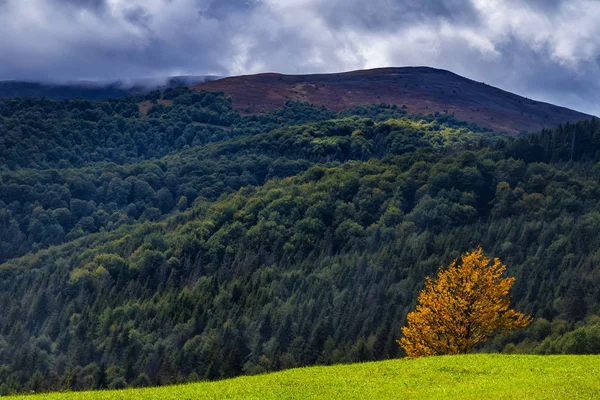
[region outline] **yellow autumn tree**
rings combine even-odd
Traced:
[[[425,289],[419,294],[417,308],[407,316],[407,326],[402,328],[403,337],[398,341],[405,351],[408,357],[417,357],[434,355],[467,353],[477,344],[497,334],[525,327],[531,322],[531,318],[510,308],[510,299],[509,291],[516,279],[502,277],[506,267],[496,258],[492,261],[483,254],[483,250],[479,247],[475,251],[462,254],[460,265],[455,259],[447,268],[441,267],[435,279],[426,278]]]

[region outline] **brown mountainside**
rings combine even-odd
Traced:
[[[516,133],[524,130],[535,131],[545,127],[554,127],[560,123],[571,122],[591,118],[589,115],[562,107],[525,98],[482,83],[465,78],[448,71],[425,67],[403,67],[353,71],[344,73],[301,75],[287,75],[271,73],[230,77],[193,86],[197,90],[221,91],[231,96],[235,108],[245,113],[254,114],[281,107],[288,100],[307,101],[318,106],[323,105],[330,109],[338,111],[359,105],[380,103],[406,105],[409,113],[454,113],[456,118],[495,130]]]

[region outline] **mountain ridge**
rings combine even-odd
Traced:
[[[457,118],[483,127],[514,134],[524,131],[535,131],[556,126],[562,123],[573,122],[593,118],[590,115],[563,107],[527,98],[459,75],[447,70],[420,66],[416,67],[392,67],[321,74],[287,75],[272,72],[223,78],[193,86],[194,90],[220,91],[232,97],[233,107],[247,114],[256,114],[281,107],[287,100],[304,101],[336,111],[340,111],[362,105],[379,103],[394,104],[400,107],[406,106],[409,112],[421,114],[454,114]]]

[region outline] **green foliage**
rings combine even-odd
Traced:
[[[536,136],[515,139],[471,129],[450,119],[407,117],[401,109],[384,106],[360,107],[355,113],[336,114],[301,103],[289,103],[282,109],[265,115],[242,117],[230,111],[229,100],[219,94],[167,91],[146,117],[136,114],[116,118],[118,146],[98,144],[98,123],[80,136],[56,132],[47,137],[65,139],[63,149],[73,149],[74,158],[52,159],[49,142],[32,150],[29,168],[5,160],[0,180],[0,312],[0,388],[2,392],[143,386],[232,377],[300,366],[384,359],[399,356],[396,340],[426,276],[478,243],[509,266],[508,274],[517,277],[513,297],[519,310],[546,320],[514,336],[495,340],[483,351],[596,352],[594,345],[580,348],[581,335],[593,342],[596,328],[580,327],[582,321],[600,313],[600,285],[598,272],[600,175],[592,150],[573,161],[529,157]],[[140,99],[122,99],[112,102],[48,102],[44,100],[9,100],[1,123],[20,129],[28,126],[28,147],[39,139],[29,125],[40,119],[60,130],[52,115],[70,115],[70,124],[89,126],[81,112],[106,108],[108,113]],[[127,142],[130,132],[144,132],[153,137],[163,124],[165,135],[140,141],[144,149]],[[214,135],[185,136],[190,124],[202,129],[218,129]],[[582,123],[578,136],[594,135],[593,123]],[[40,107],[39,116],[26,117],[29,107]],[[97,159],[84,158],[97,150]]]
[[[598,160],[600,156],[600,122],[596,117],[588,121],[583,121],[572,124],[568,123],[564,125],[560,125],[554,129],[545,129],[536,134],[523,136],[518,140],[512,141],[507,147],[507,151],[511,154],[515,155],[527,161],[555,162],[572,160],[577,161],[581,160],[588,161]]]
[[[460,128],[456,130],[440,124],[409,120],[390,120],[376,124],[371,119],[351,117],[342,119],[308,123],[303,125],[278,129],[268,133],[241,137],[209,146],[192,148],[160,159],[125,165],[109,164],[96,164],[82,168],[53,169],[49,170],[25,169],[0,174],[0,262],[40,249],[100,231],[110,230],[139,221],[155,221],[177,210],[184,211],[199,197],[212,200],[250,185],[260,185],[272,178],[292,176],[304,171],[316,163],[341,163],[351,160],[362,160],[394,154],[403,154],[418,148],[423,152],[436,153],[458,147],[473,146],[484,140],[484,136]],[[308,106],[289,103],[288,119],[277,120],[280,125],[295,121],[295,112],[305,112]],[[255,123],[271,119],[273,115],[265,115]],[[325,111],[318,110],[316,118]]]

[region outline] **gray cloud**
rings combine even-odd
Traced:
[[[403,25],[419,23],[434,23],[443,20],[451,21],[458,24],[472,24],[477,22],[478,14],[469,0],[433,0],[429,1],[413,0],[396,1],[392,0],[374,2],[372,6],[366,6],[365,0],[331,0],[318,2],[315,6],[316,13],[326,20],[329,26],[334,29],[349,28],[393,32]]]
[[[0,0],[0,79],[45,79],[56,80],[155,77],[180,74],[237,74],[270,71],[289,73],[328,72],[385,66],[426,65],[446,69],[530,97],[600,114],[600,103],[595,94],[600,88],[600,2],[592,0],[370,0],[130,0]]]
[[[202,4],[202,14],[210,18],[215,18],[223,21],[233,14],[243,14],[252,11],[256,6],[260,4],[259,0],[234,0],[224,1],[215,0]]]

